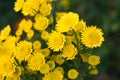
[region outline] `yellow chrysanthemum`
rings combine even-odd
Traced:
[[[34,35],[34,31],[33,30],[29,30],[27,33],[27,38],[31,39]]]
[[[62,65],[63,64],[65,60],[63,59],[62,55],[57,55],[55,58],[55,62],[60,65]]]
[[[42,3],[41,7],[40,5],[40,12],[43,13],[41,14],[45,16],[50,15],[52,8],[52,7],[50,3],[43,2],[45,3]]]
[[[22,73],[23,68],[19,66],[16,66],[14,71],[12,75],[15,75],[16,77],[20,77],[20,76]]]
[[[66,14],[68,13],[64,12],[57,12],[56,15],[56,21],[59,21],[60,18]]]
[[[38,12],[39,8],[39,6],[43,0],[29,0],[25,1],[25,2],[23,6],[22,11],[22,12],[25,16],[29,15],[33,16]]]
[[[33,49],[36,50],[40,49],[41,47],[41,42],[38,40],[37,40],[33,42]]]
[[[18,41],[17,37],[9,35],[6,40],[6,42],[10,42],[14,44]]]
[[[76,69],[72,69],[68,71],[68,78],[71,79],[76,79],[77,78],[79,74],[77,70]]]
[[[46,57],[48,57],[50,54],[50,49],[48,48],[43,48],[45,49],[41,49],[41,53]]]
[[[80,20],[77,25],[73,28],[75,31],[80,32],[84,30],[85,30],[86,26],[86,23],[82,20]]]
[[[61,74],[58,72],[57,72],[53,71],[55,72],[51,72],[47,74],[46,73],[43,79],[44,80],[62,80],[63,78],[63,74]]]
[[[5,40],[9,35],[11,31],[10,25],[7,25],[2,31],[1,29],[0,36],[0,40]]]
[[[30,31],[32,27],[32,22],[29,18],[28,20],[26,19],[22,19],[22,20],[19,24],[19,29],[20,29],[26,32],[26,33]]]
[[[41,35],[41,38],[45,40],[48,40],[49,37],[49,33],[48,32],[44,30]]]
[[[14,53],[15,48],[15,44],[16,43],[12,42],[12,40],[6,40],[5,42],[0,45],[0,56],[9,55],[7,56],[12,57]]]
[[[25,41],[20,41],[17,45],[15,53],[15,57],[21,62],[23,60],[27,60],[30,55],[32,51],[32,43],[24,40]]]
[[[41,64],[40,71],[43,75],[44,74],[48,73],[50,70],[50,68],[48,64],[46,63],[42,65]]]
[[[14,5],[14,10],[17,12],[21,10],[24,4],[24,0],[16,0],[15,4]]]
[[[89,73],[92,75],[96,75],[100,72],[96,69],[93,69],[92,71],[91,69]]]
[[[15,66],[9,56],[1,56],[0,59],[1,63],[0,61],[0,74],[3,74],[5,76],[12,74],[15,69]]]
[[[20,76],[22,72],[22,67],[16,66],[14,72],[8,76],[6,76],[5,80],[20,80]]]
[[[63,47],[63,51],[62,56],[66,58],[68,59],[66,60],[70,60],[74,59],[75,55],[76,57],[77,52],[77,48],[75,47],[74,46],[71,42],[70,44],[66,44],[64,48]]]
[[[41,66],[42,65],[46,62],[45,61],[44,55],[43,55],[40,53],[36,53],[32,55],[28,58],[28,68],[32,70],[38,70],[38,72]]]
[[[20,80],[20,77],[14,75],[10,75],[6,77],[5,80]]]
[[[53,61],[48,61],[47,63],[49,66],[51,71],[52,70],[55,68],[55,62]]]
[[[48,27],[49,19],[48,21],[47,17],[42,16],[39,14],[35,16],[35,19],[34,28],[37,30],[43,31],[44,30]]]
[[[95,55],[90,55],[88,58],[88,63],[93,66],[95,66],[99,64],[100,62],[100,57]]]
[[[64,69],[61,67],[56,67],[54,71],[59,73],[64,74]]]
[[[78,14],[71,12],[68,13],[61,17],[61,19],[57,22],[56,26],[56,30],[60,32],[68,32],[68,31],[73,29],[78,22],[79,21],[79,17]]]
[[[64,45],[65,41],[65,37],[62,33],[54,31],[51,32],[53,33],[50,33],[48,41],[48,44],[49,48],[53,49],[54,51],[58,51],[62,49]]]
[[[16,36],[21,36],[23,32],[23,30],[21,29],[17,29],[15,33]]]
[[[103,34],[101,30],[101,29],[95,27],[97,26],[92,26],[87,28],[82,32],[82,37],[81,38],[83,45],[84,43],[86,47],[87,46],[89,48],[100,47],[102,43],[104,40]]]

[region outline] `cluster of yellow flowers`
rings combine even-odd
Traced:
[[[94,74],[92,75],[98,74],[98,71],[96,67],[100,62],[100,57],[92,54],[92,52],[87,50],[89,50],[98,47],[100,47],[102,43],[104,40],[103,34],[101,29],[100,29],[95,26],[87,26],[85,22],[83,20],[79,19],[79,15],[78,14],[73,12],[69,12],[65,13],[66,12],[60,12],[56,13],[56,22],[55,29],[52,28],[50,23],[52,22],[50,18],[49,20],[49,15],[51,14],[52,6],[51,4],[52,0],[16,0],[14,8],[15,12],[22,11],[23,15],[33,17],[31,18],[26,18],[21,20],[15,33],[15,35],[10,34],[11,30],[10,25],[8,25],[3,29],[0,32],[0,80],[22,80],[24,79],[20,79],[23,74],[24,76],[24,72],[27,71],[32,73],[41,75],[41,79],[44,80],[70,80],[70,79],[74,80],[78,78],[80,74],[81,71],[79,71],[82,65],[77,65],[82,63],[86,63],[89,65],[88,68],[89,74]],[[69,61],[74,61],[75,64],[69,63]],[[77,66],[79,68],[76,68],[76,64]],[[67,69],[67,66],[71,66],[69,67]],[[80,62],[81,63],[76,63],[76,62]]]

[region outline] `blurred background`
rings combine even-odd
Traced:
[[[93,25],[95,25],[101,28],[103,28],[102,29],[104,33],[105,40],[102,46],[103,47],[97,48],[93,50],[94,54],[99,55],[101,58],[101,62],[99,66],[98,67],[100,74],[96,76],[96,80],[120,80],[120,44],[120,0],[55,0],[56,11],[72,11],[76,12],[80,15],[80,19],[82,19],[86,22],[88,26]],[[15,0],[0,0],[0,30],[8,24],[10,24],[12,28],[12,32],[14,33],[15,29],[15,24],[23,17],[25,17],[20,13],[15,13],[13,9],[14,4]]]

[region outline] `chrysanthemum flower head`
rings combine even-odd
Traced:
[[[55,62],[51,60],[50,60],[46,63],[49,65],[50,69],[51,70],[55,68]]]
[[[47,75],[46,73],[43,79],[44,80],[62,80],[63,78],[63,74],[62,74],[58,72],[52,71],[54,72],[49,72]]]
[[[20,29],[26,32],[29,32],[31,30],[32,26],[32,21],[29,19],[22,19],[20,23],[19,24],[19,28],[17,29]]]
[[[100,72],[96,69],[93,69],[92,71],[91,69],[89,73],[92,75],[96,75]]]
[[[65,59],[63,59],[62,55],[57,55],[55,58],[55,62],[60,65],[62,65],[65,61]]]
[[[1,44],[0,49],[0,56],[2,56],[6,55],[10,57],[12,57],[14,53],[15,49],[15,42],[12,42],[12,40],[7,40]]]
[[[102,29],[96,28],[96,26],[92,26],[87,28],[82,32],[82,36],[81,39],[83,44],[85,44],[85,46],[89,48],[100,47],[102,43],[104,40],[103,34],[101,30]]]
[[[68,31],[73,29],[78,22],[79,21],[79,17],[78,14],[71,12],[68,13],[61,17],[61,19],[57,22],[56,26],[56,30],[60,32],[68,32]]]
[[[39,14],[38,13],[35,17],[35,21],[34,26],[35,29],[41,31],[45,30],[48,26],[49,21],[48,18]]]
[[[35,40],[33,43],[33,49],[35,50],[40,49],[42,45],[40,41],[39,40]]]
[[[77,78],[79,74],[77,70],[75,69],[70,69],[68,72],[68,78],[71,79],[76,79]]]
[[[34,36],[34,31],[33,30],[29,30],[27,33],[27,38],[30,39]]]
[[[14,4],[14,10],[17,12],[21,10],[24,4],[24,0],[16,0],[16,2]]]
[[[50,66],[46,63],[40,66],[40,72],[43,74],[45,74],[49,72],[50,70]]]
[[[15,69],[15,66],[9,56],[1,56],[0,59],[1,63],[0,61],[0,74],[3,74],[5,76],[9,75],[13,73]]]
[[[46,57],[48,57],[50,54],[50,49],[48,48],[43,48],[45,49],[41,49],[41,53]]]
[[[52,34],[51,32],[48,39],[48,43],[47,43],[49,48],[53,49],[54,51],[58,51],[62,49],[64,45],[65,41],[65,37],[62,33],[54,31],[52,31]]]
[[[59,73],[64,74],[64,69],[61,67],[56,67],[54,71]]]
[[[1,29],[0,36],[0,40],[5,40],[9,35],[11,31],[10,25],[7,25],[2,31]]]
[[[86,26],[86,23],[82,20],[81,19],[73,29],[78,32],[80,32],[84,30],[85,30]]]
[[[32,51],[32,43],[25,40],[24,41],[20,41],[17,45],[15,52],[15,57],[21,62],[23,60],[27,60],[30,55]]]
[[[66,58],[68,59],[66,60],[70,60],[74,59],[77,53],[77,48],[71,43],[69,44],[67,44],[64,46],[62,56]]]
[[[68,13],[64,12],[57,12],[56,15],[56,19],[58,22],[60,18],[66,14]]]
[[[42,64],[43,65],[45,62],[44,54],[43,56],[42,53],[35,53],[29,57],[27,61],[28,61],[28,68],[34,71],[35,70],[39,71],[39,70]]]
[[[42,30],[41,38],[45,40],[46,41],[47,41],[49,37],[49,33],[48,32],[44,30],[43,32]]]
[[[93,66],[95,66],[99,64],[100,62],[100,57],[95,55],[90,55],[88,58],[88,63]]]
[[[39,9],[43,16],[44,15],[45,16],[50,15],[52,9],[52,5],[49,3],[45,2],[44,1],[40,7],[40,9]]]

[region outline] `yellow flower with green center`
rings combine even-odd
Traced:
[[[15,52],[15,57],[21,62],[23,60],[27,60],[30,55],[32,51],[32,43],[25,40],[24,41],[20,41],[17,45]]]
[[[40,10],[41,14],[45,16],[50,15],[52,9],[52,5],[51,4],[44,1],[40,7]]]
[[[101,30],[102,29],[96,28],[96,26],[92,26],[87,28],[82,32],[82,36],[81,39],[83,44],[85,44],[85,46],[89,48],[100,47],[102,43],[104,40],[103,34]]]
[[[66,44],[64,48],[63,47],[63,51],[62,56],[65,58],[67,58],[67,60],[71,60],[74,59],[77,53],[77,49],[71,42],[70,44]]]
[[[95,55],[90,55],[88,58],[88,63],[93,66],[95,66],[99,64],[100,62],[100,57]]]
[[[65,37],[62,33],[54,31],[52,31],[52,34],[51,32],[48,39],[48,43],[47,43],[49,48],[53,49],[54,51],[58,51],[62,49],[64,45],[65,41]]]
[[[61,67],[56,67],[54,71],[59,73],[64,74],[64,69]]]
[[[0,59],[1,63],[0,61],[0,74],[3,74],[5,76],[9,75],[13,73],[15,69],[15,66],[9,56],[5,55],[7,56],[1,56]]]
[[[60,18],[66,14],[68,13],[64,12],[57,12],[56,15],[56,21],[59,21]]]
[[[51,60],[50,59],[47,63],[49,66],[51,71],[52,70],[55,68],[55,62]]]
[[[45,30],[48,26],[49,21],[48,18],[43,16],[39,14],[38,13],[35,17],[35,21],[34,26],[35,29],[41,31]]]
[[[45,75],[43,78],[43,80],[62,80],[63,78],[63,74],[62,74],[58,72],[52,71],[54,72],[48,72],[50,73],[46,74]]]
[[[50,54],[50,49],[48,48],[43,48],[45,49],[41,49],[41,53],[46,57],[48,57]]]
[[[79,17],[78,14],[72,12],[68,12],[70,13],[67,13],[61,17],[59,21],[57,22],[56,26],[56,30],[60,32],[68,32],[68,31],[73,29],[78,22],[79,21]]]
[[[96,69],[93,69],[92,71],[91,69],[89,73],[92,75],[96,75],[100,72]]]
[[[33,43],[33,49],[36,50],[40,49],[42,44],[41,43],[39,40],[35,40]]]
[[[40,71],[43,75],[44,74],[48,73],[50,70],[50,66],[46,63],[42,65],[41,64]]]
[[[65,61],[65,59],[63,59],[62,55],[56,55],[55,60],[56,63],[60,65],[62,65]]]
[[[68,78],[71,79],[76,79],[77,78],[79,74],[77,70],[75,69],[70,69],[68,72]]]
[[[29,57],[27,61],[28,61],[28,68],[32,70],[36,70],[39,71],[39,70],[42,64],[43,65],[45,62],[44,54],[43,56],[42,53],[35,53]]]
[[[9,38],[7,40],[0,45],[0,56],[9,55],[7,56],[12,57],[14,53],[15,49],[15,42],[11,40],[8,40]]]
[[[43,32],[42,30],[41,38],[45,40],[46,42],[48,40],[49,34],[48,32],[44,30]]]
[[[77,25],[73,28],[76,32],[80,32],[84,30],[85,30],[86,26],[86,22],[85,22],[82,20],[80,20]]]

